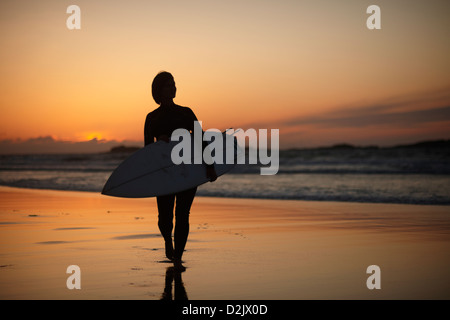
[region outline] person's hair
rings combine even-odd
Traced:
[[[162,71],[157,74],[153,80],[152,85],[152,94],[153,98],[157,104],[161,104],[161,94],[162,90],[168,81],[173,80],[174,79],[171,73],[164,71]]]

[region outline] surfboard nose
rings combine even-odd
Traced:
[[[108,185],[109,179],[108,180],[105,184],[101,192],[102,195],[108,195],[107,193],[109,189],[110,189]]]

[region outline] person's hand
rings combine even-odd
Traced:
[[[166,142],[169,143],[170,141],[169,137],[166,135],[161,135],[156,139],[159,141],[161,140]]]
[[[208,166],[206,169],[206,175],[210,182],[212,182],[216,180],[217,178],[217,176],[214,166]]]

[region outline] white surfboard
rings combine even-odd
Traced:
[[[159,141],[148,145],[134,153],[117,167],[113,172],[107,181],[103,189],[102,194],[112,196],[130,198],[140,198],[160,196],[180,192],[200,185],[209,181],[206,175],[206,166],[203,164],[194,164],[194,144],[192,140],[191,164],[182,163],[177,165],[173,163],[171,156],[172,150],[179,142],[175,141],[168,142]],[[227,134],[222,132],[223,138],[223,161],[217,161],[214,165],[216,173],[218,177],[229,171],[235,166],[238,157],[242,155],[242,151],[239,147],[235,137],[231,136],[233,144],[225,144]],[[231,151],[233,155],[233,159],[232,163],[227,164],[226,157]]]

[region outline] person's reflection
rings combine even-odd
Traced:
[[[168,267],[166,271],[164,292],[162,293],[161,300],[188,300],[187,294],[181,276],[181,272],[177,271],[174,267]],[[172,285],[173,281],[175,282],[174,289],[174,299],[172,293]]]

